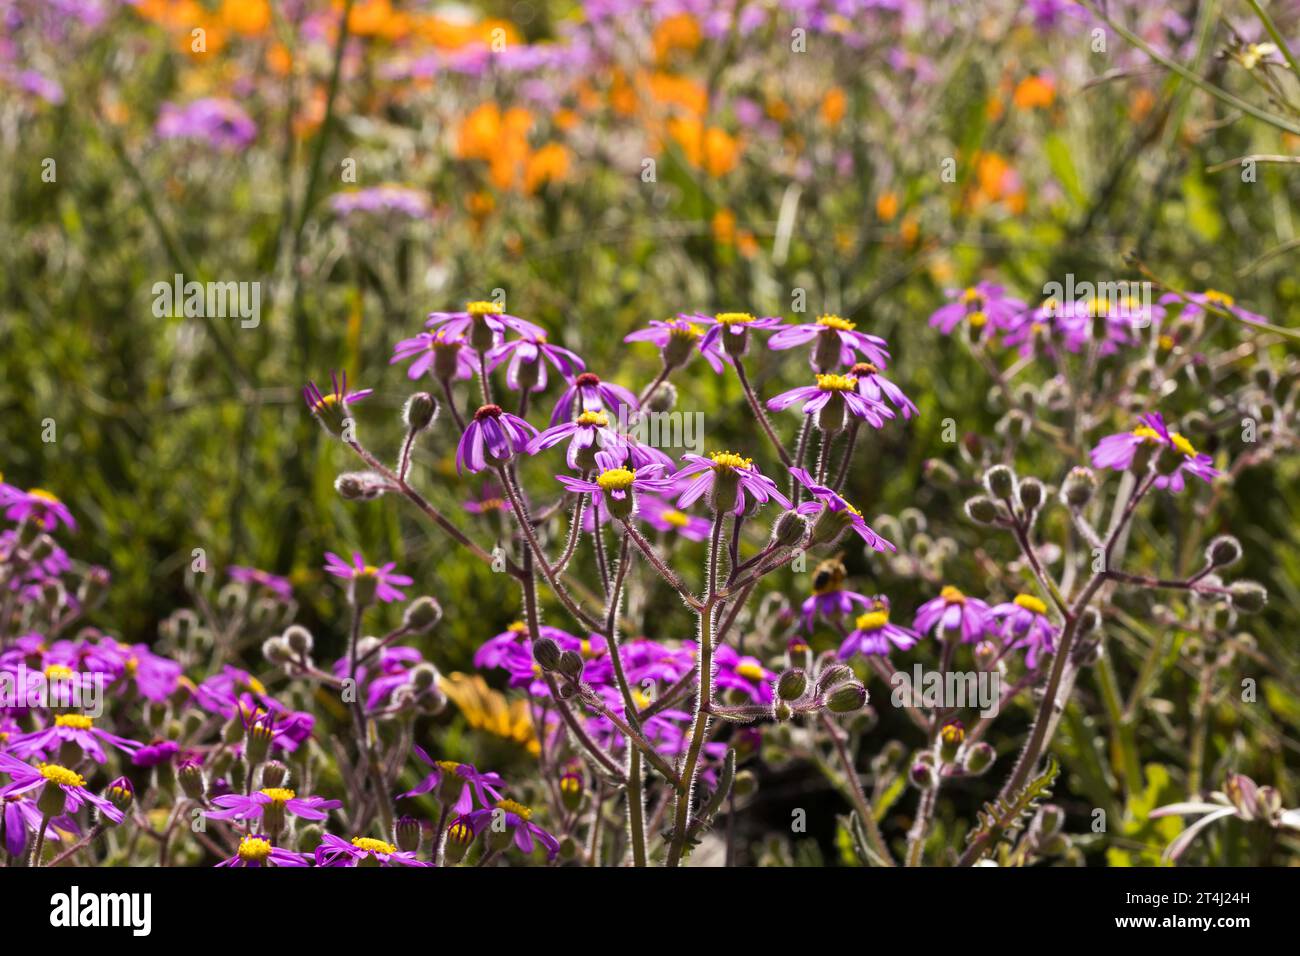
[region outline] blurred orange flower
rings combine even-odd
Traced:
[[[527,194],[533,194],[543,183],[563,181],[568,176],[570,165],[570,156],[568,151],[563,145],[556,143],[549,143],[532,153],[526,161],[524,176],[524,189]]]
[[[663,63],[676,49],[692,52],[699,46],[702,36],[698,21],[690,13],[681,13],[668,17],[660,22],[653,33],[652,42],[656,61]]]
[[[1055,91],[1055,84],[1051,77],[1040,75],[1033,75],[1025,78],[1017,85],[1013,95],[1013,101],[1017,108],[1025,110],[1050,107],[1054,101]]]
[[[841,122],[846,112],[846,95],[842,89],[834,87],[825,94],[821,102],[820,111],[821,117],[828,125],[835,126]]]

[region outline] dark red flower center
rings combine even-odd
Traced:
[[[878,373],[879,369],[874,364],[867,362],[859,362],[852,367],[849,374],[854,377],[864,377]]]
[[[488,404],[480,407],[476,412],[474,416],[474,421],[480,421],[486,418],[498,418],[502,415],[503,411],[500,406],[493,404]]]
[[[600,384],[600,377],[590,372],[584,372],[577,377],[575,381],[575,385],[580,388],[596,386]]]

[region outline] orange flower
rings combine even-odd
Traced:
[[[834,87],[825,94],[822,100],[820,110],[821,117],[829,126],[837,126],[843,118],[846,112],[846,95],[842,89]]]
[[[544,183],[561,181],[567,178],[570,165],[570,156],[568,151],[563,145],[550,142],[531,154],[526,161],[524,176],[524,191],[531,195]]]
[[[708,108],[708,92],[704,86],[686,77],[668,73],[660,72],[649,76],[646,81],[651,97],[661,104],[677,107],[695,116],[703,116]]]
[[[695,18],[688,13],[681,13],[669,17],[660,22],[655,29],[652,40],[656,62],[662,63],[676,50],[692,52],[699,46],[702,36],[699,25]]]
[[[245,35],[257,35],[266,30],[270,23],[271,13],[267,0],[223,0],[218,16],[221,23],[233,32]]]
[[[713,214],[711,227],[714,239],[718,244],[726,246],[733,244],[735,240],[735,233],[736,217],[732,211],[725,209],[719,209]]]
[[[740,144],[736,139],[718,127],[704,127],[700,120],[693,118],[674,118],[669,120],[668,127],[669,135],[679,144],[688,162],[715,178],[732,171],[739,164]]]
[[[1050,77],[1035,75],[1024,78],[1017,86],[1013,95],[1013,101],[1018,109],[1027,110],[1040,107],[1045,108],[1050,107],[1054,101],[1055,89],[1054,81]]]
[[[876,203],[876,214],[879,219],[884,222],[889,222],[893,220],[898,213],[899,205],[898,197],[891,191],[887,191],[879,196]]]

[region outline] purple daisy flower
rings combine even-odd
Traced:
[[[536,842],[540,842],[546,850],[548,859],[554,859],[559,849],[558,841],[547,831],[531,821],[533,810],[513,800],[503,799],[497,801],[493,807],[473,811],[458,818],[456,823],[466,825],[476,837],[485,830],[490,830],[489,845],[492,850],[503,850],[512,842],[521,852],[532,853]],[[499,832],[492,822],[499,812],[504,828]]]
[[[538,435],[537,430],[524,419],[506,412],[499,405],[489,404],[479,408],[463,434],[457,448],[456,463],[458,474],[467,468],[472,474],[481,471],[491,464],[502,464],[518,453],[528,453],[529,442]]]
[[[397,587],[411,585],[413,581],[412,577],[392,573],[397,563],[390,562],[380,566],[367,565],[360,552],[354,552],[352,564],[348,564],[344,559],[332,552],[327,552],[324,569],[333,576],[354,581],[361,580],[375,583],[375,597],[386,603],[405,599],[406,595]]]
[[[1269,323],[1267,317],[1250,311],[1237,304],[1231,295],[1212,289],[1208,289],[1200,293],[1186,293],[1185,298],[1174,293],[1167,294],[1158,300],[1161,305],[1182,305],[1181,319],[1190,321],[1203,316],[1209,307],[1214,307],[1232,314],[1246,322],[1257,323]]]
[[[919,639],[915,631],[890,622],[890,604],[885,596],[877,596],[871,602],[869,610],[857,617],[854,628],[842,643],[839,652],[840,659],[846,659],[856,654],[882,656],[887,655],[893,646],[901,650],[908,650],[915,646]]]
[[[753,703],[767,705],[773,702],[773,683],[778,675],[762,665],[759,660],[751,656],[742,655],[728,645],[721,644],[715,649],[714,662],[716,667],[715,686],[721,690],[728,689],[746,697]],[[692,644],[692,656],[696,646]]]
[[[43,489],[35,488],[24,491],[6,485],[13,491],[6,503],[5,518],[12,521],[21,522],[30,519],[46,531],[53,530],[61,523],[70,531],[76,531],[76,523],[70,511],[57,496]]]
[[[494,482],[489,480],[484,482],[475,498],[465,502],[463,506],[466,511],[472,514],[483,515],[501,511],[510,511],[512,507],[508,499],[504,495],[504,491]]]
[[[52,725],[43,729],[11,738],[9,742],[10,749],[15,756],[26,759],[36,755],[47,758],[56,754],[64,744],[73,744],[97,763],[105,763],[107,758],[101,745],[105,743],[131,755],[143,746],[138,742],[115,735],[94,726],[93,718],[80,714],[56,714]]]
[[[374,392],[371,388],[348,392],[347,375],[345,371],[341,377],[335,373],[331,373],[332,383],[332,393],[322,393],[313,380],[303,390],[304,399],[308,407],[330,434],[337,435],[341,430],[348,415],[348,405],[366,398]]]
[[[854,322],[832,314],[818,316],[815,322],[784,327],[769,338],[768,345],[772,350],[783,350],[814,342],[809,358],[814,371],[826,372],[838,366],[851,365],[856,361],[856,354],[860,352],[866,360],[881,368],[887,365],[890,357],[885,340],[881,337],[858,331]]]
[[[539,326],[515,316],[502,312],[496,302],[486,301],[468,302],[464,311],[456,312],[430,312],[425,327],[434,328],[441,327],[450,336],[467,337],[476,348],[487,349],[496,343],[498,337],[508,329],[525,336],[544,340],[546,331]]]
[[[287,578],[251,567],[232,565],[227,568],[228,575],[231,579],[244,584],[261,588],[271,593],[285,601],[291,601],[293,597],[292,585]]]
[[[603,410],[617,417],[621,411],[625,421],[638,410],[639,404],[635,395],[627,389],[613,383],[602,381],[595,373],[584,372],[568,380],[568,385],[558,399],[550,421],[552,427],[572,417],[576,401],[578,412],[594,412]]]
[[[937,627],[942,631],[960,631],[963,643],[975,643],[987,634],[990,621],[990,609],[985,601],[968,597],[955,587],[948,585],[942,588],[939,596],[922,605],[918,610],[913,623],[915,630],[924,635]]]
[[[990,323],[993,329],[1005,329],[1013,327],[1018,316],[1025,311],[1026,305],[1022,301],[1007,296],[1002,285],[986,282],[980,282],[963,290],[951,289],[947,291],[948,296],[956,300],[936,310],[930,317],[929,324],[940,329],[943,334],[949,334],[965,318],[974,329],[981,329]]]
[[[339,808],[343,804],[338,800],[330,800],[317,796],[298,797],[294,790],[281,787],[273,787],[259,790],[249,795],[230,794],[214,798],[213,803],[223,809],[210,813],[210,818],[219,820],[232,819],[241,820],[262,819],[269,807],[296,817],[313,821],[322,821],[328,818],[328,810]]]
[[[784,320],[777,316],[767,316],[757,317],[750,313],[736,312],[725,312],[712,315],[700,313],[681,313],[678,317],[689,322],[696,322],[707,325],[708,329],[699,340],[698,347],[718,373],[722,370],[721,361],[731,362],[734,355],[743,354],[747,345],[749,329],[769,329],[782,325]]]
[[[25,857],[28,833],[36,834],[44,817],[34,801],[17,795],[11,795],[0,798],[0,828],[3,832],[3,846],[10,855],[17,859]],[[62,816],[51,819],[46,826],[45,837],[46,841],[61,841],[63,832],[79,836],[79,828],[70,817]]]
[[[390,364],[413,359],[407,371],[408,379],[417,380],[431,370],[435,379],[442,381],[466,380],[473,377],[477,370],[477,354],[461,336],[452,335],[444,328],[433,333],[423,332],[397,343]]]
[[[650,320],[648,328],[635,331],[624,337],[624,342],[651,342],[660,348],[665,367],[672,369],[684,365],[694,352],[703,335],[698,326],[684,318],[678,317],[664,321]],[[715,372],[721,373],[724,363],[719,348],[699,349]]]
[[[435,760],[417,744],[412,747],[419,758],[434,770],[412,789],[400,794],[398,798],[412,798],[439,789],[439,796],[452,804],[452,808],[460,815],[468,814],[473,809],[475,798],[481,807],[491,807],[494,801],[501,799],[500,789],[505,785],[503,780],[496,772],[480,772],[471,764]]]
[[[805,415],[818,413],[818,425],[823,431],[834,432],[843,427],[846,409],[851,415],[881,429],[886,419],[895,418],[895,412],[881,401],[869,398],[859,390],[857,379],[851,375],[831,374],[817,374],[815,385],[794,388],[769,399],[766,404],[770,411],[782,411],[797,402],[804,402],[802,410]]]
[[[327,833],[322,835],[322,841],[315,851],[316,866],[325,867],[355,867],[367,860],[373,860],[381,866],[402,866],[431,867],[433,863],[419,860],[414,852],[400,850],[394,845],[381,840],[364,837],[356,837],[349,841]]]
[[[240,844],[235,856],[218,864],[217,867],[305,867],[310,865],[309,859],[303,854],[292,852],[275,846],[263,835],[247,834],[241,838]]]
[[[582,411],[573,421],[548,427],[530,442],[526,450],[531,455],[553,446],[569,438],[570,442],[566,452],[566,462],[570,468],[583,472],[593,470],[598,451],[609,452],[621,458],[627,455],[629,443],[610,425],[608,413],[602,410]]]
[[[1166,449],[1182,457],[1176,469],[1169,475],[1160,474],[1154,481],[1155,487],[1177,493],[1185,488],[1184,471],[1208,483],[1221,473],[1212,466],[1212,457],[1197,452],[1185,437],[1168,429],[1161,413],[1151,413],[1139,417],[1141,424],[1134,431],[1106,436],[1091,450],[1090,457],[1094,467],[1123,471],[1131,469],[1144,470],[1150,465],[1152,455]]]
[[[676,472],[670,479],[676,483],[695,476],[685,486],[677,500],[678,508],[687,508],[706,493],[711,494],[713,504],[719,512],[731,512],[739,516],[746,510],[746,491],[762,504],[772,499],[788,509],[792,503],[778,490],[774,481],[759,472],[751,460],[730,452],[716,452],[707,457],[689,453],[681,456],[688,464]]]
[[[253,143],[257,133],[257,126],[239,104],[230,99],[211,97],[196,100],[184,106],[178,106],[169,102],[163,102],[154,133],[161,139],[200,139],[220,149],[241,150]]]
[[[687,514],[672,507],[669,503],[654,495],[647,494],[638,498],[638,515],[646,523],[660,532],[677,534],[691,541],[704,541],[710,536],[711,524],[707,519]]]
[[[810,534],[809,545],[833,543],[846,529],[851,528],[873,550],[879,552],[896,552],[896,548],[892,543],[877,534],[867,524],[861,512],[835,491],[827,487],[816,484],[811,475],[804,468],[791,468],[790,473],[813,495],[813,499],[797,506],[794,510],[803,515],[819,514]]]
[[[634,508],[634,494],[644,491],[653,492],[664,492],[671,489],[674,481],[660,476],[664,466],[656,463],[633,469],[623,467],[621,458],[605,450],[596,454],[596,462],[599,473],[593,481],[562,475],[556,477],[569,491],[590,493],[603,502],[616,517],[628,517]]]
[[[548,381],[547,364],[551,365],[567,380],[584,371],[585,363],[576,353],[564,348],[549,344],[544,335],[536,337],[526,337],[505,342],[488,351],[485,356],[488,372],[494,371],[502,362],[509,362],[507,369],[507,385],[511,390],[537,392],[545,389]]]
[[[1047,615],[1047,608],[1043,601],[1032,595],[1018,594],[1012,601],[993,606],[989,611],[994,626],[990,629],[1000,635],[1008,646],[1027,649],[1025,661],[1029,670],[1037,667],[1039,654],[1054,652],[1057,629]]]
[[[902,391],[899,387],[881,373],[879,367],[869,362],[860,362],[852,366],[848,374],[857,380],[857,389],[859,394],[869,401],[879,404],[887,401],[900,411],[906,420],[918,412],[917,407]]]
[[[42,764],[38,767],[32,767],[7,753],[0,753],[0,772],[11,777],[11,782],[0,789],[0,797],[16,796],[40,789],[42,799],[46,796],[51,787],[56,787],[61,792],[64,811],[76,813],[84,803],[88,803],[115,824],[123,820],[123,812],[106,799],[86,789],[84,777],[75,771],[55,764]]]

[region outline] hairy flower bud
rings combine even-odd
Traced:
[[[771,544],[776,547],[795,547],[802,541],[807,529],[807,523],[803,516],[793,511],[786,511],[776,519],[772,531]]]
[[[267,662],[277,666],[287,664],[293,661],[295,656],[286,641],[281,637],[272,637],[264,641],[262,645],[262,653]]]
[[[580,680],[583,674],[585,666],[583,659],[577,652],[570,650],[564,650],[558,660],[557,669],[568,678],[574,681]]]
[[[559,668],[561,652],[558,644],[550,638],[542,637],[533,644],[533,656],[538,665],[546,672],[552,672]]]
[[[909,781],[920,790],[927,790],[933,788],[937,778],[934,768],[931,764],[921,761],[916,761],[909,770]]]
[[[310,631],[300,625],[294,624],[287,628],[283,634],[282,639],[289,649],[297,656],[304,657],[310,654],[313,648],[314,640]]]
[[[445,839],[444,848],[444,858],[452,864],[461,863],[475,839],[475,834],[472,828],[464,822],[458,820],[448,828]]]
[[[848,665],[840,662],[833,662],[826,665],[817,676],[815,693],[819,696],[833,688],[854,678],[854,672]]]
[[[1233,565],[1241,558],[1242,550],[1239,541],[1231,535],[1220,535],[1210,541],[1205,553],[1209,563],[1216,567],[1223,567]]]
[[[335,479],[334,486],[339,495],[346,500],[372,500],[384,494],[389,488],[388,482],[380,475],[374,472],[362,471],[364,472],[346,472],[341,474]]]
[[[998,516],[998,510],[996,502],[987,496],[980,495],[967,499],[964,506],[967,515],[974,521],[980,524],[992,524]]]
[[[776,721],[781,722],[788,721],[793,715],[793,711],[788,702],[778,698],[773,704],[773,716]]]
[[[826,707],[833,713],[842,715],[854,713],[864,708],[869,698],[866,688],[856,680],[838,685],[826,700]]]
[[[124,814],[128,812],[134,799],[134,788],[128,779],[124,777],[118,777],[109,784],[103,795],[113,806]],[[105,815],[100,815],[99,819],[103,822],[113,826],[112,821]]]
[[[403,616],[403,626],[413,633],[423,633],[436,626],[442,616],[442,610],[438,602],[430,596],[421,596],[412,602],[406,609]]]
[[[410,684],[419,692],[424,692],[435,686],[439,675],[435,665],[424,661],[410,670]]]
[[[206,779],[202,766],[193,760],[186,760],[177,766],[175,773],[177,781],[183,793],[191,800],[201,803],[206,800]]]
[[[662,382],[655,390],[647,401],[646,407],[649,411],[658,413],[671,411],[677,403],[678,395],[676,387],[668,382]]]
[[[1064,504],[1073,509],[1079,509],[1088,504],[1094,494],[1097,483],[1095,475],[1090,468],[1083,467],[1074,467],[1068,474],[1062,486],[1061,497]]]
[[[393,826],[393,835],[394,841],[400,851],[415,853],[419,851],[422,834],[421,824],[418,819],[408,815],[402,815],[395,820]]]
[[[584,787],[582,775],[570,772],[562,775],[559,781],[559,787],[562,803],[569,812],[576,812],[582,807],[584,796]]]
[[[1042,482],[1036,478],[1030,477],[1020,482],[1018,491],[1020,503],[1025,510],[1031,512],[1038,508],[1045,496],[1045,490]]]
[[[963,764],[963,769],[966,774],[972,776],[978,776],[987,771],[994,761],[996,756],[994,748],[986,742],[978,741],[967,749]]]
[[[958,472],[946,462],[935,458],[929,458],[923,464],[922,471],[925,479],[931,484],[937,487],[950,487],[960,479]]]
[[[269,760],[262,767],[261,786],[275,788],[283,786],[288,777],[289,771],[287,766],[278,760]]]
[[[1008,500],[1014,495],[1016,484],[1016,478],[1014,473],[1007,465],[996,465],[989,468],[983,475],[983,483],[991,495],[997,499]]]
[[[1248,580],[1241,580],[1233,583],[1229,589],[1229,597],[1234,608],[1243,613],[1249,614],[1258,613],[1266,606],[1268,595],[1267,589],[1262,585],[1256,582]]]
[[[946,764],[951,764],[955,762],[959,751],[965,740],[965,730],[962,722],[954,720],[944,725],[940,731],[939,738],[939,753],[941,761]]]
[[[403,421],[411,432],[421,432],[430,426],[436,417],[438,410],[438,403],[432,395],[426,392],[416,392],[409,397],[403,408]]]
[[[807,673],[799,668],[794,668],[784,672],[780,677],[776,686],[777,696],[784,701],[794,701],[800,699],[804,694],[808,685]]]

